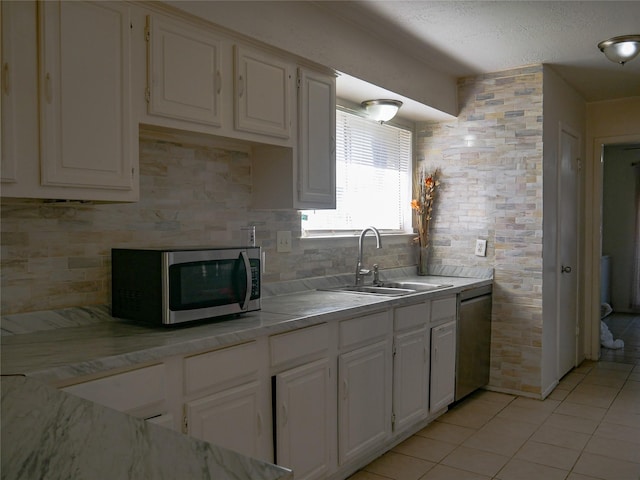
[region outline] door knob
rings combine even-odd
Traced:
[[[570,273],[572,269],[571,268],[570,266],[564,266],[564,264],[561,268],[561,273]]]

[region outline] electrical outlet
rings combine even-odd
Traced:
[[[483,257],[486,256],[487,242],[487,240],[477,239],[476,242],[475,251],[475,255]]]
[[[277,243],[277,252],[282,253],[287,253],[292,251],[291,231],[278,231],[276,239]]]

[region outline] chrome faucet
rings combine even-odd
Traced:
[[[362,230],[360,234],[358,246],[358,254],[356,267],[355,280],[355,284],[356,286],[360,285],[362,281],[362,277],[371,274],[370,270],[362,268],[363,242],[365,236],[368,231],[372,231],[376,237],[377,245],[377,249],[381,248],[382,244],[381,237],[379,231],[374,227],[370,226]]]

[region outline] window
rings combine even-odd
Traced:
[[[308,210],[302,212],[302,225],[303,235],[326,235],[345,234],[360,230],[370,225],[387,232],[411,232],[411,208],[410,210],[412,149],[413,136],[410,130],[386,124],[381,124],[339,109],[336,114],[336,210]]]

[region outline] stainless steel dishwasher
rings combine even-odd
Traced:
[[[458,315],[456,361],[456,377],[455,398],[456,402],[489,382],[492,297],[492,285],[463,290],[458,296]]]

